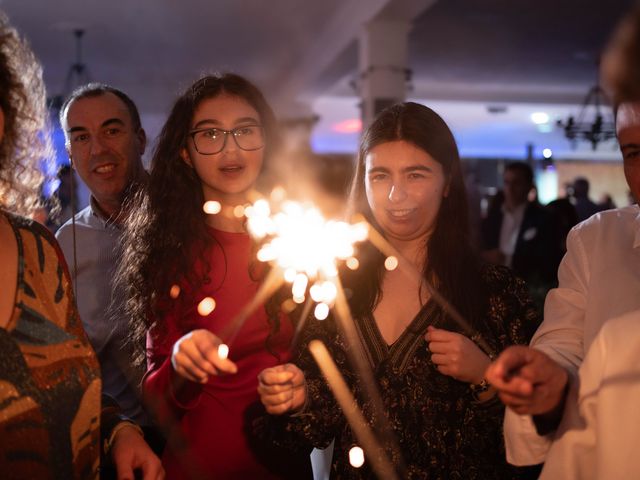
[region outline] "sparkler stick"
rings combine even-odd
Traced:
[[[398,260],[398,268],[402,271],[414,281],[420,284],[424,285],[431,297],[458,326],[472,337],[486,354],[492,354],[493,350],[486,342],[471,326],[451,303],[441,295],[438,291],[428,280],[424,278],[421,272],[409,261],[371,225],[369,225],[369,241],[386,256],[395,256]]]
[[[259,238],[267,239],[258,253],[258,259],[274,263],[280,267],[292,286],[293,300],[302,304],[306,293],[317,303],[315,315],[319,320],[326,318],[331,304],[335,306],[338,322],[341,333],[350,346],[347,352],[352,367],[362,380],[362,384],[375,412],[374,418],[376,430],[384,435],[385,443],[392,445],[395,458],[401,459],[401,453],[393,431],[388,424],[381,395],[377,388],[377,383],[366,357],[365,351],[355,327],[338,275],[336,263],[340,259],[347,260],[354,254],[353,243],[367,239],[368,227],[364,222],[353,224],[325,220],[318,210],[295,202],[283,202],[279,213],[272,214],[271,207],[266,200],[259,200],[246,210],[249,231]],[[310,311],[311,303],[308,298],[293,341],[295,343]],[[405,462],[398,460],[399,466],[403,467]],[[314,283],[307,291],[307,283]]]
[[[404,460],[395,435],[387,420],[384,404],[371,368],[367,361],[365,350],[355,326],[339,277],[334,278],[337,288],[337,293],[334,311],[341,331],[351,348],[346,352],[354,368],[361,379],[361,383],[376,415],[374,420],[377,430],[391,447],[399,464],[400,470],[404,470]]]
[[[379,479],[398,479],[397,474],[386,453],[375,437],[371,429],[365,419],[347,385],[325,346],[320,340],[312,340],[309,345],[309,349],[319,367],[322,372],[358,441],[362,446],[371,464],[373,471]]]
[[[290,346],[291,351],[296,346],[307,319],[310,313],[312,306],[314,302],[311,296],[309,296],[306,301],[301,314],[298,321]]]
[[[282,274],[278,268],[274,267],[270,271],[253,298],[233,319],[221,333],[220,338],[225,341],[227,346],[231,346],[240,330],[249,316],[271,296],[284,282]]]

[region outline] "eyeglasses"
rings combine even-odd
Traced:
[[[259,125],[244,125],[231,130],[227,130],[216,128],[205,128],[193,130],[189,133],[194,143],[195,148],[197,152],[203,155],[211,155],[219,153],[225,148],[228,134],[231,134],[237,146],[241,149],[247,151],[253,151],[264,147],[265,140],[264,129]]]

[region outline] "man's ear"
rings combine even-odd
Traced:
[[[189,167],[193,168],[193,165],[186,147],[182,147],[180,151],[180,155],[182,159]]]

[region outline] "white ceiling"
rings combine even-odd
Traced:
[[[321,118],[314,132],[313,144],[321,151],[354,151],[358,134],[337,134],[332,128],[340,121],[358,117],[358,99],[349,82],[357,75],[357,38],[363,23],[384,12],[413,20],[410,44],[409,66],[413,72],[410,96],[435,108],[450,123],[466,156],[523,157],[527,142],[553,149],[557,158],[589,157],[589,145],[575,153],[558,130],[541,134],[528,116],[534,111],[546,111],[553,120],[577,112],[577,104],[594,80],[596,69],[594,61],[615,23],[635,2],[631,0],[423,0],[110,0],[0,0],[0,6],[30,41],[43,66],[50,94],[65,93],[65,79],[76,54],[72,32],[76,28],[86,29],[82,51],[91,79],[108,82],[130,93],[140,107],[149,134],[156,134],[175,95],[202,73],[219,70],[233,70],[254,80],[274,103],[282,117],[313,109]],[[595,158],[619,158],[612,145],[600,150]],[[486,106],[499,104],[508,107],[505,113],[489,114]]]

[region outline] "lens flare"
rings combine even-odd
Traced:
[[[213,201],[209,200],[211,201],[206,201],[203,206],[203,209],[205,213],[212,215],[216,214],[220,212],[222,208],[220,202],[216,201]]]
[[[385,259],[384,265],[386,269],[386,270],[391,271],[395,270],[398,266],[398,261],[397,257],[393,256],[390,256]]]
[[[197,309],[198,313],[202,316],[207,316],[216,308],[216,303],[214,299],[210,297],[205,297],[198,305]]]
[[[357,270],[359,267],[359,263],[358,259],[354,257],[350,257],[350,258],[346,260],[346,264],[349,269],[353,270]]]
[[[365,460],[364,453],[363,449],[357,446],[353,446],[349,451],[349,461],[351,465],[355,468],[359,468],[363,465]]]
[[[329,311],[329,306],[325,303],[318,303],[315,308],[314,311],[314,316],[319,320],[324,320],[328,317]]]

